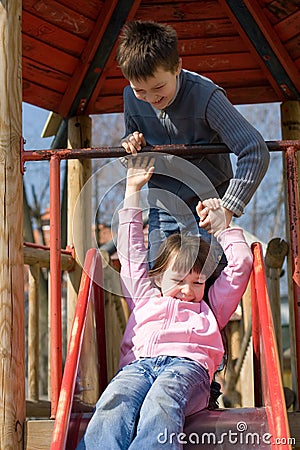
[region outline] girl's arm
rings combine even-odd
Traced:
[[[150,280],[148,276],[148,269],[147,250],[144,243],[144,238],[142,216],[142,212],[139,206],[139,196],[141,188],[150,178],[154,169],[153,162],[154,158],[149,158],[142,155],[128,158],[128,167],[124,203],[124,208],[119,211],[119,219],[118,242],[117,247],[118,255],[121,265],[121,280],[125,297],[131,298],[130,303],[131,310],[134,303],[143,299],[145,300],[153,294]]]
[[[217,279],[211,287],[208,293],[210,305],[217,319],[220,329],[225,326],[236,309],[247,287],[252,269],[253,257],[251,250],[246,241],[243,232],[241,228],[233,227],[223,231],[218,234],[217,238],[223,249],[227,259],[227,264]]]
[[[139,207],[140,191],[142,188],[150,179],[154,170],[154,157],[150,158],[146,156],[139,156],[128,159],[128,167],[126,181],[126,185],[124,201],[124,208],[135,207]]]

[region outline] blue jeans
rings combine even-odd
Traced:
[[[142,358],[122,368],[113,379],[101,396],[96,406],[95,412],[88,426],[85,434],[76,450],[86,449],[91,450],[101,449],[106,450],[155,450],[160,448],[176,450],[183,449],[180,440],[180,433],[182,432],[188,403],[200,396],[201,402],[198,409],[204,409],[207,405],[209,397],[210,385],[208,373],[200,364],[187,358],[163,356],[149,358]]]
[[[164,210],[157,208],[150,208],[148,221],[149,225],[149,229],[148,233],[149,237],[149,266],[152,267],[155,259],[159,252],[159,248],[162,242],[171,234],[183,232],[193,235],[200,235],[205,240],[211,244],[215,262],[217,266],[221,262],[223,268],[226,264],[226,259],[221,246],[213,236],[203,229],[199,228],[199,218],[197,214],[193,215],[192,213],[188,215],[177,215],[174,217]]]

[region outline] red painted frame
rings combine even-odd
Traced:
[[[101,256],[97,249],[90,249],[86,255],[75,313],[73,322],[68,350],[57,409],[56,417],[50,450],[61,450],[65,448],[67,440],[68,431],[77,374],[83,339],[88,308],[92,304],[96,321],[96,325],[98,357],[100,373],[99,386],[99,391],[102,392],[107,383],[107,371],[105,337],[104,294],[102,287],[102,263]]]

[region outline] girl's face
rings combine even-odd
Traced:
[[[176,79],[181,70],[181,59],[180,63],[176,72],[173,73],[162,68],[158,68],[153,75],[145,80],[137,81],[130,81],[130,84],[133,90],[136,97],[140,100],[145,101],[149,103],[155,108],[161,110],[167,107],[168,105],[173,99],[175,95],[177,83]]]
[[[206,281],[204,276],[193,271],[187,274],[183,274],[173,270],[172,263],[162,275],[160,280],[157,284],[159,285],[164,296],[170,296],[180,300],[190,302],[194,302],[199,303],[202,299],[204,294],[205,282]]]

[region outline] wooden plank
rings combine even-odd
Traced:
[[[25,34],[24,33],[22,37],[23,43],[23,53],[29,58],[47,66],[66,74],[71,75],[74,71],[78,63],[78,60],[72,56],[65,53],[45,43],[39,41]]]
[[[246,49],[245,44],[239,36],[219,36],[221,37],[205,38],[195,38],[187,40],[188,39],[179,39],[178,43],[178,47],[180,56],[195,55],[207,55],[228,53],[232,53],[247,52],[247,47]]]
[[[274,29],[277,34],[282,41],[285,42],[290,39],[299,34],[300,12],[299,8],[294,14],[290,16],[286,19],[281,21],[281,22],[274,26]]]
[[[146,4],[142,2],[136,14],[135,19],[148,20],[151,16],[151,20],[161,22],[179,21],[211,19],[222,18],[227,17],[223,9],[219,6],[217,1],[202,0],[201,2],[192,3],[172,2],[166,8],[166,4],[151,4],[153,3]]]
[[[26,402],[26,417],[29,418],[45,418],[49,419],[51,414],[51,404],[49,400],[39,400],[38,402],[34,401],[31,401],[27,399]]]
[[[228,53],[211,55],[183,56],[183,65],[186,69],[200,73],[211,71],[240,70],[249,69],[253,69],[260,68],[256,61],[253,57],[251,53],[243,52],[232,54]]]
[[[177,33],[180,39],[191,38],[211,37],[224,36],[232,36],[237,35],[236,31],[233,27],[232,22],[227,18],[220,18],[212,20],[204,20],[180,21],[172,22],[171,19],[168,23],[173,26]]]
[[[59,93],[63,94],[65,91],[69,81],[70,81],[70,76],[69,76],[49,67],[39,63],[38,61],[34,61],[23,56],[23,76],[24,80],[27,80],[32,83],[38,82],[40,86],[43,86],[47,89],[51,88],[53,90]],[[37,73],[38,75],[38,81],[37,78]]]
[[[59,108],[62,96],[62,95],[56,92],[39,85],[35,84],[29,80],[23,79],[23,101],[30,103],[32,103],[36,106],[59,113]]]
[[[59,0],[59,3],[69,8],[74,10],[78,13],[83,15],[93,20],[98,16],[100,12],[104,5],[105,1],[103,0],[75,0],[77,1],[71,0]]]
[[[50,268],[50,250],[28,247],[24,246],[24,264],[29,265],[33,265],[39,263],[40,267],[46,268]],[[70,256],[62,252],[61,257],[61,262],[62,270],[70,271],[75,268],[75,260]]]
[[[71,9],[67,8],[57,1],[53,0],[23,0],[23,10],[27,11],[41,18],[47,22],[54,24],[59,27],[76,35],[80,36],[85,39],[87,39],[94,27],[94,21],[89,19],[83,15]]]
[[[25,424],[25,450],[49,450],[50,448],[53,428],[54,426],[54,420],[48,420],[42,419],[44,420],[27,420]]]
[[[86,40],[71,33],[61,28],[27,12],[28,11],[23,11],[22,18],[22,33],[29,35],[33,38],[37,39],[50,45],[51,46],[63,51],[77,58],[79,57],[86,43]]]
[[[297,2],[284,0],[273,0],[271,1],[264,1],[265,6],[263,9],[264,14],[268,17],[271,23],[275,24],[279,22],[295,12],[298,8]]]
[[[300,34],[298,34],[298,35],[291,39],[287,42],[285,43],[285,47],[289,54],[293,60],[300,58]]]

